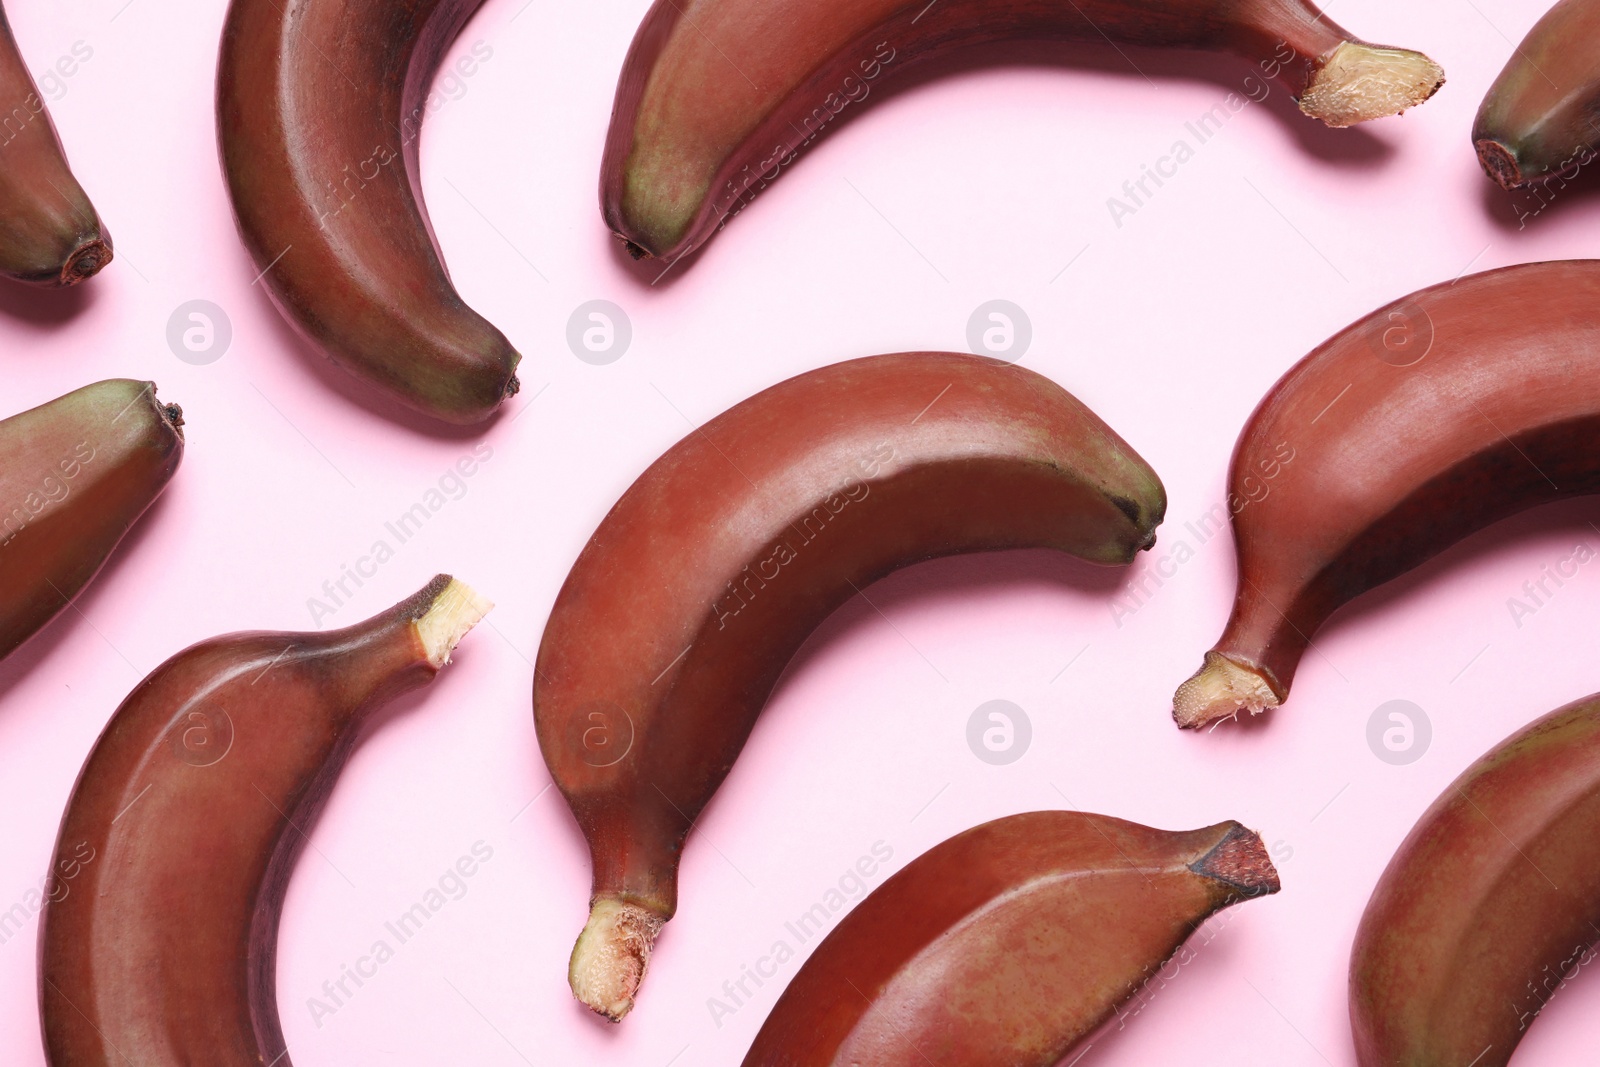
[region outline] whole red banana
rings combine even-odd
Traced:
[[[293,864],[368,716],[394,696],[432,681],[455,645],[490,607],[463,584],[441,575],[413,597],[367,621],[342,630],[304,634],[253,632],[215,638],[182,651],[148,676],[115,711],[80,772],[59,831],[51,891],[40,926],[40,999],[46,1056],[52,1067],[290,1067],[276,1009],[275,958],[279,916]]]
[[[54,617],[94,578],[118,543],[164,489],[179,465],[184,445],[181,408],[157,401],[155,383],[110,379],[82,388],[44,405],[0,421],[0,529],[0,658],[7,656]]]
[[[8,20],[0,9],[0,274],[25,282],[54,287],[71,286],[96,274],[113,258],[112,242],[89,200],[68,165],[51,118],[15,42]]]
[[[1356,933],[1350,968],[1350,1014],[1360,1067],[1503,1067],[1544,1005],[1595,958],[1594,944],[1600,939],[1600,853],[1594,846],[1600,831],[1600,697],[1591,696],[1545,716],[1492,748],[1446,789],[1412,829],[1379,880]]]
[[[742,402],[684,438],[642,474],[601,523],[571,571],[551,612],[538,654],[533,708],[543,756],[590,843],[593,866],[592,915],[574,950],[569,977],[576,997],[613,1020],[629,1011],[657,932],[676,909],[678,857],[689,828],[730,769],[781,671],[808,635],[828,614],[872,581],[911,562],[955,553],[1018,547],[1052,547],[1102,564],[1124,564],[1152,543],[1166,504],[1160,481],[1131,448],[1078,401],[1039,374],[993,360],[947,353],[910,353],[856,359],[795,377]]]
[[[1242,900],[1279,891],[1279,880],[1260,838],[1234,821],[1187,832],[1166,832],[1105,816],[1044,810],[988,822],[948,840],[914,860],[855,907],[817,947],[774,1006],[742,1064],[752,1067],[1053,1067],[1132,997],[1208,916]]]
[[[266,287],[287,319],[329,359],[417,411],[447,422],[467,424],[484,421],[519,387],[514,371],[520,357],[501,333],[462,301],[447,275],[422,203],[417,156],[429,85],[444,52],[482,0],[231,0],[223,37],[217,79],[217,127],[224,169],[240,231]]]
[[[650,255],[675,263],[708,239],[852,103],[864,102],[875,88],[927,59],[987,41],[1018,38],[1085,40],[1227,51],[1251,59],[1298,98],[1304,111],[1337,127],[1396,113],[1425,100],[1443,83],[1443,70],[1420,53],[1367,46],[1302,0],[870,0],[657,0],[635,35],[619,81],[601,174],[602,209],[606,222],[637,256]]]
[[[1560,179],[1594,160],[1600,139],[1600,3],[1595,0],[1561,0],[1542,17],[1514,52],[1482,101],[1472,132],[1473,143],[1486,173],[1505,188]]]
[[[1511,266],[1428,288],[1376,311],[1316,348],[1273,386],[1244,427],[1233,455],[1227,501],[1212,508],[1217,519],[1231,512],[1238,566],[1237,594],[1227,626],[1200,670],[1175,694],[1174,715],[1180,726],[1199,727],[1245,710],[1259,712],[1279,705],[1287,694],[1297,665],[1321,625],[1344,603],[1414,567],[1483,526],[1545,501],[1600,491],[1600,338],[1594,311],[1600,304],[1600,261],[1562,261]]]

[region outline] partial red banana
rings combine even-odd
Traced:
[[[1151,544],[1166,503],[1161,483],[1140,457],[1094,414],[1052,382],[1036,373],[993,360],[949,353],[909,353],[857,359],[791,378],[735,406],[680,441],[641,476],[607,515],[574,565],[552,610],[537,657],[533,707],[543,757],[590,843],[594,877],[590,920],[573,951],[569,979],[579,1000],[615,1021],[628,1013],[659,928],[676,910],[678,856],[689,828],[731,768],[776,680],[800,644],[827,615],[874,580],[906,564],[948,554],[1018,547],[1052,547],[1101,564],[1125,564]]]
[[[0,275],[41,286],[66,287],[90,278],[112,260],[112,240],[66,161],[60,141],[43,100],[20,53],[4,11],[0,10],[0,153]]]
[[[1237,595],[1227,626],[1199,672],[1177,689],[1173,711],[1179,726],[1200,727],[1246,710],[1255,714],[1283,703],[1301,657],[1324,622],[1344,603],[1416,566],[1476,530],[1542,502],[1600,491],[1600,261],[1561,261],[1513,266],[1430,287],[1380,309],[1321,344],[1274,385],[1244,427],[1232,459],[1227,502],[1213,508],[1218,518],[1231,511],[1238,565]]]
[[[444,52],[483,0],[231,0],[223,36],[217,78],[217,125],[224,170],[240,230],[265,286],[290,324],[333,362],[424,415],[451,423],[472,424],[487,420],[519,387],[514,371],[520,357],[500,331],[467,306],[450,283],[423,206],[416,152],[430,84]]]
[[[1107,816],[1045,810],[988,822],[944,842],[914,860],[856,906],[820,944],[778,1000],[742,1064],[748,1067],[1054,1067],[1130,999],[1207,917],[1242,900],[1279,892],[1279,878],[1259,837],[1234,821],[1187,832],[1165,832]]]
[[[165,488],[180,463],[184,447],[182,408],[157,401],[155,383],[117,379],[93,384],[0,422],[0,547],[0,660],[11,653],[64,609],[98,573],[117,545]]]
[[[456,644],[491,606],[465,585],[441,574],[420,592],[367,622],[323,633],[240,633],[201,642],[168,660],[141,683],[114,713],[85,763],[63,816],[40,931],[39,986],[45,1050],[50,1067],[291,1067],[275,1006],[275,960],[279,915],[293,865],[368,717],[391,698],[432,681]]]
[[[931,58],[998,39],[1083,40],[1225,51],[1247,58],[1298,98],[1303,111],[1337,127],[1400,112],[1427,99],[1444,82],[1441,68],[1420,53],[1365,44],[1332,22],[1307,0],[829,0],[657,0],[635,35],[619,81],[601,174],[602,209],[606,222],[636,256],[655,256],[674,264],[707,240],[852,103],[865,102],[872,90]]]
[[[1472,131],[1473,143],[1485,172],[1506,189],[1567,177],[1594,160],[1600,141],[1600,4],[1594,0],[1560,0],[1536,24],[1514,52],[1484,98]]]
[[[1545,716],[1494,747],[1453,782],[1419,820],[1384,871],[1357,929],[1350,967],[1350,1013],[1359,1067],[1504,1067],[1544,1005],[1593,960],[1600,935],[1600,770],[1600,696],[1591,696]]]

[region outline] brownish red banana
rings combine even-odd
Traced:
[[[785,664],[821,619],[872,581],[911,562],[954,553],[1018,547],[1052,547],[1101,564],[1124,564],[1152,543],[1166,504],[1161,482],[1133,450],[1081,403],[1039,374],[993,360],[949,353],[907,353],[854,360],[800,375],[742,402],[684,438],[641,475],[596,529],[556,599],[539,649],[534,690],[535,721],[545,761],[589,841],[593,866],[592,912],[571,960],[570,983],[580,1001],[615,1021],[629,1011],[658,930],[676,909],[678,859],[687,830],[725,777]]]
[[[155,383],[110,379],[75,391],[54,401],[0,421],[0,593],[0,658],[7,656],[64,609],[95,576],[120,541],[163,490],[179,465],[184,445],[181,407],[157,401]]]
[[[519,386],[514,372],[520,357],[500,331],[466,305],[454,288],[443,264],[420,194],[418,139],[434,74],[446,49],[483,0],[231,0],[223,35],[217,80],[217,124],[224,170],[241,234],[265,286],[285,316],[310,343],[336,364],[424,415],[451,423],[472,424],[488,419]]]
[[[89,200],[67,164],[60,141],[39,91],[21,56],[4,13],[0,10],[0,141],[0,274],[17,280],[50,287],[71,286],[96,274],[113,258],[112,242]]]
[[[44,1043],[50,1067],[290,1067],[276,1007],[274,963],[280,910],[295,859],[369,716],[391,698],[432,681],[457,643],[491,606],[462,583],[441,574],[417,594],[368,621],[341,630],[310,634],[250,632],[215,638],[180,652],[145,678],[114,713],[82,768],[62,821],[40,931],[39,974]]]
[[[1199,671],[1177,690],[1172,711],[1180,727],[1201,727],[1244,711],[1258,713],[1284,702],[1298,664],[1324,622],[1346,602],[1412,568],[1483,526],[1543,502],[1600,490],[1600,261],[1558,261],[1503,268],[1422,290],[1374,312],[1316,348],[1274,385],[1245,426],[1234,452],[1226,501],[1213,506],[1216,519],[1231,514],[1238,566],[1237,593],[1227,625]]]
[[[1350,967],[1350,1014],[1360,1067],[1504,1067],[1541,1009],[1595,959],[1600,911],[1600,697],[1591,696],[1541,718],[1488,751],[1445,790],[1416,824],[1383,873],[1358,927]]]
[[[1595,0],[1560,0],[1536,24],[1514,52],[1482,102],[1471,136],[1484,170],[1506,189],[1568,177],[1594,159],[1600,139],[1600,3]]]
[[[989,41],[1019,38],[1198,48],[1236,53],[1285,86],[1306,113],[1337,127],[1397,113],[1426,100],[1444,81],[1439,66],[1416,52],[1368,45],[1349,34],[1305,0],[940,0],[657,0],[638,30],[620,76],[602,168],[601,195],[604,220],[636,256],[654,256],[674,263],[706,241],[851,105],[928,59]]]
[[[948,840],[914,860],[854,908],[814,951],[773,1008],[742,1064],[749,1067],[1053,1067],[1139,991],[1208,916],[1242,900],[1279,891],[1278,876],[1259,837],[1234,821],[1187,832],[1167,832],[1104,816],[1062,811],[1042,811],[991,821]]]

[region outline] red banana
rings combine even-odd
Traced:
[[[1544,1004],[1595,958],[1594,944],[1600,939],[1600,854],[1594,846],[1600,831],[1600,697],[1591,696],[1545,716],[1494,747],[1453,782],[1419,820],[1384,871],[1357,929],[1350,966],[1350,1012],[1359,1067],[1504,1067]]]
[[[450,423],[469,424],[486,420],[519,386],[514,370],[520,358],[501,332],[466,305],[454,289],[443,265],[422,201],[416,152],[429,84],[444,52],[482,0],[231,0],[223,36],[217,78],[217,125],[224,170],[241,234],[267,289],[288,321],[330,360],[419,412]]]
[[[1259,837],[1234,821],[1184,833],[1166,832],[1109,817],[1064,811],[1042,811],[992,821],[949,839],[916,859],[855,907],[814,951],[778,1001],[742,1063],[748,1067],[1053,1067],[1129,1000],[1208,916],[1239,901],[1279,891],[1278,876]]]
[[[1600,3],[1595,0],[1561,0],[1540,19],[1516,50],[1482,101],[1472,132],[1473,145],[1487,174],[1506,189],[1566,177],[1594,159],[1600,134]]]
[[[184,445],[181,407],[157,401],[155,383],[108,379],[0,422],[0,568],[0,658],[7,656],[64,609],[95,576],[119,542],[164,489],[179,465]]]
[[[592,535],[557,597],[539,649],[534,690],[535,719],[544,759],[589,841],[593,865],[592,915],[573,952],[569,977],[577,998],[614,1021],[629,1011],[658,930],[675,911],[678,858],[688,829],[731,768],[776,680],[800,644],[827,615],[873,580],[914,561],[956,553],[1016,547],[1052,547],[1102,564],[1124,564],[1150,545],[1166,504],[1160,481],[1126,443],[1073,397],[1039,374],[993,360],[947,353],[908,353],[859,359],[797,376],[738,404],[677,443],[633,484]]]
[[[420,592],[368,621],[341,630],[306,634],[250,632],[214,638],[179,653],[142,681],[112,716],[82,769],[62,820],[39,937],[40,998],[45,1050],[52,1067],[290,1067],[275,1005],[275,956],[279,915],[293,864],[368,716],[390,699],[431,681],[457,643],[490,606],[460,582],[440,575]]]
[[[655,256],[674,264],[705,241],[781,171],[851,103],[865,101],[873,88],[928,59],[982,42],[1014,38],[1082,40],[1227,51],[1257,62],[1299,99],[1302,110],[1336,127],[1396,113],[1424,101],[1443,83],[1443,70],[1418,52],[1370,46],[1354,38],[1305,0],[944,0],[835,0],[657,0],[637,32],[619,80],[601,173],[602,212],[607,223],[636,256]]]
[[[98,273],[113,257],[112,241],[66,161],[60,141],[39,91],[21,56],[4,13],[0,9],[0,274],[25,282],[52,287],[71,286]]]
[[[1287,695],[1297,664],[1319,628],[1342,604],[1418,565],[1483,526],[1546,501],[1600,491],[1600,337],[1594,312],[1600,305],[1600,261],[1562,261],[1513,266],[1430,287],[1380,309],[1321,344],[1274,385],[1243,429],[1232,459],[1227,505],[1213,507],[1216,519],[1231,511],[1238,565],[1237,596],[1225,630],[1199,672],[1177,690],[1173,713],[1180,726],[1197,728],[1249,709],[1253,714],[1279,705]]]

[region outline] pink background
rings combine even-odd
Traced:
[[[596,175],[616,74],[646,0],[594,6],[490,0],[452,53],[486,42],[493,54],[429,122],[422,153],[430,210],[459,289],[524,351],[524,392],[483,436],[494,458],[324,626],[363,619],[449,569],[500,603],[425,697],[403,703],[348,766],[290,887],[281,938],[278,997],[296,1064],[737,1064],[798,959],[718,1026],[707,1005],[880,840],[894,869],[962,828],[1020,810],[1070,806],[1178,829],[1234,817],[1262,830],[1282,868],[1283,894],[1242,907],[1125,1031],[1105,1036],[1078,1062],[1096,1067],[1158,1063],[1353,1064],[1344,999],[1349,940],[1378,873],[1417,815],[1464,765],[1529,718],[1592,691],[1598,565],[1590,565],[1519,626],[1506,601],[1581,543],[1600,549],[1592,503],[1553,506],[1498,526],[1339,616],[1299,673],[1290,706],[1259,728],[1181,735],[1168,720],[1169,697],[1220,629],[1233,588],[1229,538],[1200,543],[1183,527],[1222,498],[1225,465],[1241,421],[1284,368],[1332,332],[1391,298],[1474,269],[1592,252],[1600,200],[1572,191],[1521,230],[1509,199],[1480,175],[1466,133],[1486,87],[1544,5],[1509,0],[1341,1],[1332,14],[1364,37],[1426,49],[1451,76],[1435,100],[1400,119],[1337,133],[1299,116],[1281,88],[1240,112],[1119,229],[1105,203],[1251,73],[1239,60],[1097,48],[1001,50],[877,96],[743,213],[691,267],[652,287],[619,256],[596,211]],[[1137,613],[1113,616],[1119,577],[1040,552],[939,562],[897,574],[836,613],[803,650],[686,850],[680,912],[664,934],[638,1008],[620,1028],[600,1023],[569,999],[564,967],[587,904],[587,852],[535,749],[528,664],[565,571],[607,508],[648,463],[697,424],[774,381],[849,356],[916,348],[964,350],[968,314],[992,297],[1022,305],[1035,333],[1024,363],[1064,384],[1134,444],[1166,481],[1170,519],[1144,570],[1185,541],[1196,551]],[[117,262],[82,290],[58,298],[0,288],[6,415],[107,376],[150,377],[187,412],[189,449],[173,485],[80,603],[0,668],[0,912],[41,883],[62,806],[85,754],[118,701],[157,663],[195,640],[234,629],[312,629],[307,604],[475,443],[424,435],[366,409],[293,340],[263,295],[235,235],[213,141],[212,83],[223,5],[130,0],[13,1],[10,14],[30,67],[41,72],[81,40],[94,51],[49,104],[76,171],[116,238]],[[337,1013],[314,1020],[307,1004],[479,840],[494,854],[448,905]],[[33,923],[0,945],[0,1063],[38,1066]],[[1586,973],[1558,996],[1525,1040],[1519,1063],[1586,1059],[1600,1036],[1600,983]],[[996,697],[1017,702],[1033,722],[1032,749],[1009,767],[980,763],[964,741],[972,709]],[[232,348],[208,367],[179,362],[164,340],[171,311],[191,298],[215,301],[232,320]],[[1434,725],[1431,750],[1410,766],[1386,765],[1366,745],[1368,715],[1391,698],[1416,702]],[[564,342],[572,309],[601,297],[632,317],[633,346],[608,367],[579,362]]]

